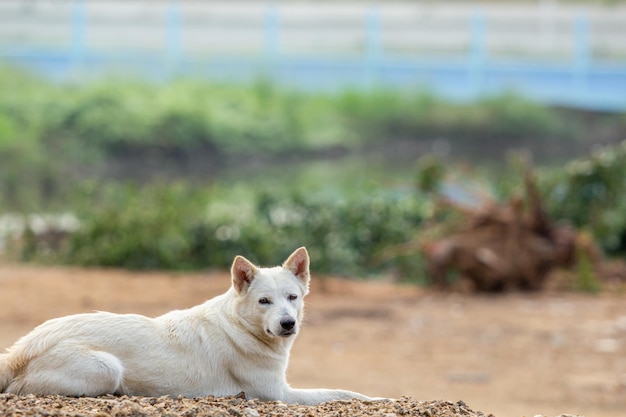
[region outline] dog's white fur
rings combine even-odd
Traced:
[[[236,257],[231,268],[232,286],[227,292],[191,309],[173,311],[156,318],[137,315],[100,312],[68,316],[47,321],[19,340],[0,357],[0,392],[23,394],[58,394],[72,396],[97,396],[111,393],[142,396],[181,395],[186,397],[235,395],[243,391],[249,397],[264,400],[281,400],[289,403],[310,404],[342,399],[371,399],[363,395],[345,390],[315,389],[294,389],[289,386],[285,376],[290,349],[299,330],[303,314],[303,298],[308,292],[310,278],[308,253],[303,246],[292,253],[281,267],[259,268],[241,256]]]

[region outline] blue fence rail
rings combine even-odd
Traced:
[[[611,111],[626,111],[626,58],[605,62],[593,58],[591,40],[593,35],[589,17],[583,12],[578,13],[571,21],[573,50],[569,59],[551,60],[495,56],[489,53],[488,37],[491,32],[490,21],[483,10],[475,9],[467,19],[468,42],[466,50],[456,54],[441,55],[431,53],[403,54],[392,53],[385,48],[385,31],[389,28],[380,6],[369,6],[362,15],[363,44],[358,52],[343,55],[319,54],[314,50],[298,53],[283,51],[283,44],[287,39],[281,3],[268,6],[263,10],[258,36],[263,46],[257,52],[232,54],[222,53],[199,54],[188,51],[185,34],[187,22],[183,4],[176,1],[163,3],[162,44],[157,50],[130,50],[121,45],[113,50],[91,47],[89,42],[90,28],[89,3],[84,0],[74,0],[66,23],[70,28],[69,43],[51,48],[38,45],[3,44],[0,37],[0,61],[29,68],[55,79],[99,76],[106,73],[134,74],[154,78],[165,78],[190,75],[235,82],[249,81],[259,77],[269,78],[282,85],[313,90],[330,90],[344,88],[370,88],[378,86],[403,89],[424,89],[453,100],[472,100],[486,96],[512,91],[543,103]]]

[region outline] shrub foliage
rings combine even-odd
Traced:
[[[61,254],[62,261],[84,265],[117,266],[134,269],[192,269],[212,267],[228,267],[235,254],[242,254],[259,263],[277,262],[298,246],[307,245],[317,272],[342,274],[371,275],[390,268],[406,266],[406,260],[375,261],[386,247],[410,240],[423,219],[424,207],[413,194],[384,195],[379,192],[348,200],[337,200],[328,195],[306,194],[296,191],[279,193],[267,190],[243,196],[236,192],[228,193],[218,189],[198,189],[177,184],[144,187],[112,185],[98,191],[85,191],[81,228],[71,236]]]
[[[427,94],[389,91],[343,92],[322,95],[280,90],[263,81],[247,87],[211,84],[195,80],[177,80],[160,86],[132,80],[109,80],[83,85],[57,85],[5,68],[0,73],[0,210],[72,210],[80,217],[81,228],[71,236],[58,256],[65,262],[86,265],[180,269],[228,266],[234,254],[243,254],[260,263],[277,262],[299,245],[308,245],[317,271],[364,276],[395,268],[413,272],[420,261],[416,256],[390,258],[383,255],[388,248],[411,241],[419,232],[430,212],[431,203],[417,188],[427,191],[449,175],[432,164],[408,190],[400,191],[381,186],[355,190],[348,180],[338,180],[344,187],[334,192],[321,190],[305,193],[301,188],[280,187],[192,186],[188,183],[142,185],[117,183],[98,175],[104,167],[119,158],[157,154],[180,157],[183,162],[200,150],[212,152],[216,161],[227,157],[245,164],[253,155],[271,155],[276,159],[288,154],[307,155],[333,149],[352,149],[397,139],[416,141],[444,137],[456,143],[532,142],[579,140],[589,132],[581,127],[582,121],[566,111],[547,108],[513,96],[496,97],[470,104],[446,103]],[[626,146],[603,149],[562,169],[543,170],[539,176],[553,218],[562,219],[589,230],[609,253],[626,252]],[[601,118],[603,130],[626,131],[626,117],[618,115]],[[519,181],[506,181],[507,187],[520,187]]]

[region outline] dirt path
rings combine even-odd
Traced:
[[[328,279],[324,294],[318,277],[307,300],[306,324],[292,352],[289,373],[290,384],[299,387],[340,387],[378,396],[408,396],[418,400],[462,400],[472,408],[501,417],[572,414],[600,417],[622,417],[626,408],[626,294],[610,294],[595,296],[561,293],[492,297],[439,294],[396,285]],[[42,321],[61,315],[96,310],[157,315],[170,310],[194,305],[224,291],[229,285],[229,276],[221,271],[203,274],[135,273],[121,271],[0,265],[0,349],[5,348]]]

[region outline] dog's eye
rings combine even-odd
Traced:
[[[267,305],[272,303],[271,302],[267,297],[264,297],[259,299],[259,304],[263,304]]]
[[[289,301],[293,301],[297,299],[299,297],[297,296],[298,295],[292,294],[288,296]]]

